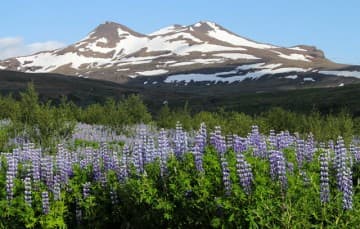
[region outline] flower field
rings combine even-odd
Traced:
[[[198,228],[311,228],[356,228],[360,222],[360,147],[353,144],[346,146],[341,136],[335,141],[317,142],[311,133],[304,138],[286,131],[279,132],[261,133],[257,126],[253,126],[251,132],[245,136],[223,135],[219,126],[210,132],[203,122],[198,131],[186,132],[178,122],[175,130],[153,129],[142,126],[132,138],[123,138],[115,133],[81,125],[71,139],[59,144],[55,154],[49,154],[38,145],[17,139],[16,147],[10,152],[1,152],[0,183],[0,228],[7,228]]]

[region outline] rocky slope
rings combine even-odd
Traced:
[[[92,78],[139,85],[146,87],[157,86],[161,84],[181,86],[194,85],[208,85],[220,83],[229,84],[237,84],[257,79],[255,84],[261,84],[261,79],[266,79],[266,83],[270,88],[273,81],[283,81],[284,88],[308,85],[323,87],[340,86],[358,81],[360,77],[360,67],[338,64],[326,59],[323,52],[315,47],[302,45],[287,48],[256,42],[239,36],[212,22],[203,21],[189,26],[173,25],[147,35],[136,32],[120,24],[109,22],[100,25],[83,39],[76,43],[62,49],[37,53],[29,56],[11,58],[0,62],[0,69],[10,70],[31,73],[58,73],[88,78]]]

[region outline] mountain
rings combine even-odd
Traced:
[[[0,69],[33,73],[56,73],[81,77],[105,80],[130,85],[145,87],[157,87],[161,86],[173,90],[174,86],[182,89],[200,86],[205,90],[204,86],[219,85],[243,85],[234,89],[254,90],[259,92],[274,89],[289,89],[309,87],[333,87],[358,82],[360,77],[360,67],[335,63],[327,59],[322,51],[312,46],[300,45],[288,48],[257,42],[237,35],[215,23],[206,21],[202,21],[189,26],[173,25],[166,27],[147,35],[136,32],[125,26],[112,22],[101,24],[80,41],[62,49],[40,52],[32,55],[7,59],[0,62]]]
[[[40,100],[46,102],[50,99],[56,104],[61,101],[62,96],[66,96],[70,100],[76,104],[81,106],[85,106],[96,103],[105,103],[106,99],[110,97],[116,99],[120,99],[129,94],[139,94],[148,106],[152,113],[157,114],[166,100],[171,108],[180,109],[184,109],[184,104],[188,104],[192,112],[207,111],[218,111],[219,106],[227,110],[240,111],[249,114],[258,114],[266,111],[273,107],[279,107],[301,113],[303,112],[307,113],[315,108],[324,114],[340,112],[344,108],[355,116],[360,116],[360,89],[359,84],[346,85],[342,87],[321,88],[285,91],[276,91],[260,93],[247,93],[242,89],[238,89],[241,85],[227,85],[225,91],[223,87],[214,85],[203,87],[206,88],[212,87],[206,95],[198,90],[189,90],[179,91],[179,88],[170,92],[165,87],[160,87],[155,90],[148,87],[138,88],[107,81],[96,80],[50,73],[25,73],[13,71],[0,71],[0,93],[4,95],[12,94],[15,98],[19,98],[19,92],[23,92],[26,88],[29,82],[33,83],[39,95]],[[194,86],[188,85],[191,89]]]

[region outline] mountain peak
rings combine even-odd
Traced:
[[[0,69],[4,69],[31,72],[51,72],[95,78],[121,82],[138,77],[159,76],[164,77],[173,76],[178,81],[184,80],[189,82],[191,77],[186,74],[178,75],[184,72],[197,74],[200,78],[193,78],[193,82],[205,79],[212,81],[241,81],[247,78],[258,78],[264,75],[280,75],[279,77],[289,76],[295,79],[295,74],[314,74],[320,70],[343,70],[345,66],[330,62],[326,59],[321,51],[313,47],[300,45],[288,48],[257,42],[240,36],[213,22],[205,20],[186,26],[176,24],[168,26],[148,35],[138,33],[125,26],[115,22],[107,21],[99,25],[85,38],[65,48],[12,59],[5,61],[0,61]],[[227,75],[234,78],[228,79],[222,79]],[[208,72],[209,74],[198,75],[201,73]],[[166,83],[174,78],[170,78]],[[218,75],[214,74],[218,71]]]
[[[115,22],[109,21],[105,21],[105,22],[99,25],[95,28],[91,34],[93,36],[102,37],[106,37],[110,34],[115,34],[115,33],[120,35],[123,34],[130,34],[136,36],[145,36],[131,29],[126,26]]]
[[[180,31],[186,28],[185,27],[185,26],[177,24],[173,24],[173,25],[168,26],[160,29],[156,31],[149,34],[149,36],[165,35],[166,34]]]
[[[222,27],[213,22],[209,21],[200,21],[192,25],[191,26],[191,27],[196,28],[198,28],[208,30],[216,30]]]

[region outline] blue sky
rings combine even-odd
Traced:
[[[359,27],[360,17],[360,0],[303,0],[299,1],[283,0],[254,0],[250,1],[234,0],[172,0],[168,1],[152,0],[95,0],[91,1],[73,0],[52,1],[46,0],[13,0],[1,2],[0,27],[0,59],[6,55],[16,55],[28,52],[33,52],[43,48],[50,48],[72,43],[82,38],[99,24],[105,21],[114,21],[125,25],[141,33],[148,33],[171,24],[189,25],[201,20],[213,21],[238,34],[259,41],[284,46],[290,46],[300,44],[314,45],[325,51],[328,58],[338,62],[356,64],[360,64],[360,31]]]

